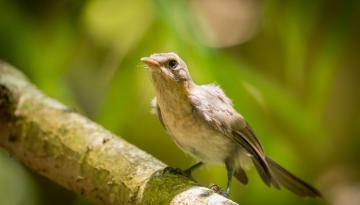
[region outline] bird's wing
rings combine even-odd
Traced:
[[[195,111],[207,122],[213,127],[221,131],[228,136],[231,136],[235,134],[235,138],[241,137],[245,138],[245,140],[252,148],[257,153],[262,156],[264,156],[264,152],[262,146],[249,125],[241,115],[234,109],[231,101],[218,86],[211,84],[196,87],[191,94],[190,98]]]
[[[163,121],[161,111],[159,106],[157,102],[157,98],[155,96],[151,101],[151,113],[152,113],[158,116],[159,119],[162,125],[165,129],[167,129]]]
[[[255,147],[258,152],[262,155],[265,155],[263,148],[261,144],[250,126],[244,119],[245,118],[241,118],[240,121],[243,121],[240,123],[238,123],[243,125],[243,127],[236,127],[236,124],[233,131],[238,135],[246,136],[247,139],[251,145]]]
[[[280,187],[272,175],[269,167],[266,161],[266,157],[262,146],[250,127],[243,117],[234,109],[231,101],[218,86],[211,84],[209,85],[196,86],[192,91],[190,98],[195,113],[211,127],[219,131],[239,144],[250,154],[252,155],[252,159],[255,166],[265,183],[269,185],[271,184],[276,187]]]

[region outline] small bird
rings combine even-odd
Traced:
[[[235,110],[230,99],[226,96],[221,88],[214,84],[200,85],[195,84],[191,77],[186,64],[175,52],[166,53],[152,54],[151,56],[141,58],[141,60],[150,70],[152,82],[155,88],[156,96],[152,101],[152,105],[160,121],[178,147],[200,161],[182,172],[184,175],[191,177],[191,172],[208,162],[225,164],[227,172],[227,185],[224,195],[229,196],[232,177],[235,176],[242,184],[248,184],[248,179],[245,170],[250,166],[254,165],[260,176],[267,186],[272,186],[279,189],[281,185],[299,196],[310,197],[320,197],[321,195],[319,191],[294,175],[265,155],[263,147],[257,138],[254,132],[242,115]]]

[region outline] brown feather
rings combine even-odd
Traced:
[[[280,188],[279,184],[276,179],[272,174],[270,169],[265,159],[265,155],[258,150],[249,142],[248,138],[243,136],[244,135],[242,132],[238,131],[234,131],[234,140],[240,144],[243,147],[253,156],[252,160],[259,174],[263,180],[268,186],[272,185],[276,188]]]
[[[248,178],[245,171],[240,167],[241,168],[237,168],[237,169],[234,173],[234,175],[238,181],[245,185],[248,184]]]
[[[267,157],[266,159],[271,169],[278,180],[284,187],[296,194],[300,196],[307,197],[321,197],[321,193],[315,188],[305,182],[288,171],[279,165],[279,164]]]

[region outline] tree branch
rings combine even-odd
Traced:
[[[166,165],[153,157],[79,114],[72,111],[57,101],[46,96],[31,84],[23,74],[7,64],[0,62],[0,145],[16,158],[32,169],[66,188],[83,195],[96,204],[203,204],[237,204],[206,188],[198,186],[188,178],[163,171]]]

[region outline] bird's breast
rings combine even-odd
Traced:
[[[234,149],[235,145],[231,142],[229,138],[225,136],[221,133],[215,130],[202,120],[196,117],[196,115],[191,110],[184,109],[180,110],[163,107],[161,110],[164,123],[168,130],[171,136],[174,141],[182,150],[191,155],[203,161],[211,162],[215,162],[222,163]]]

